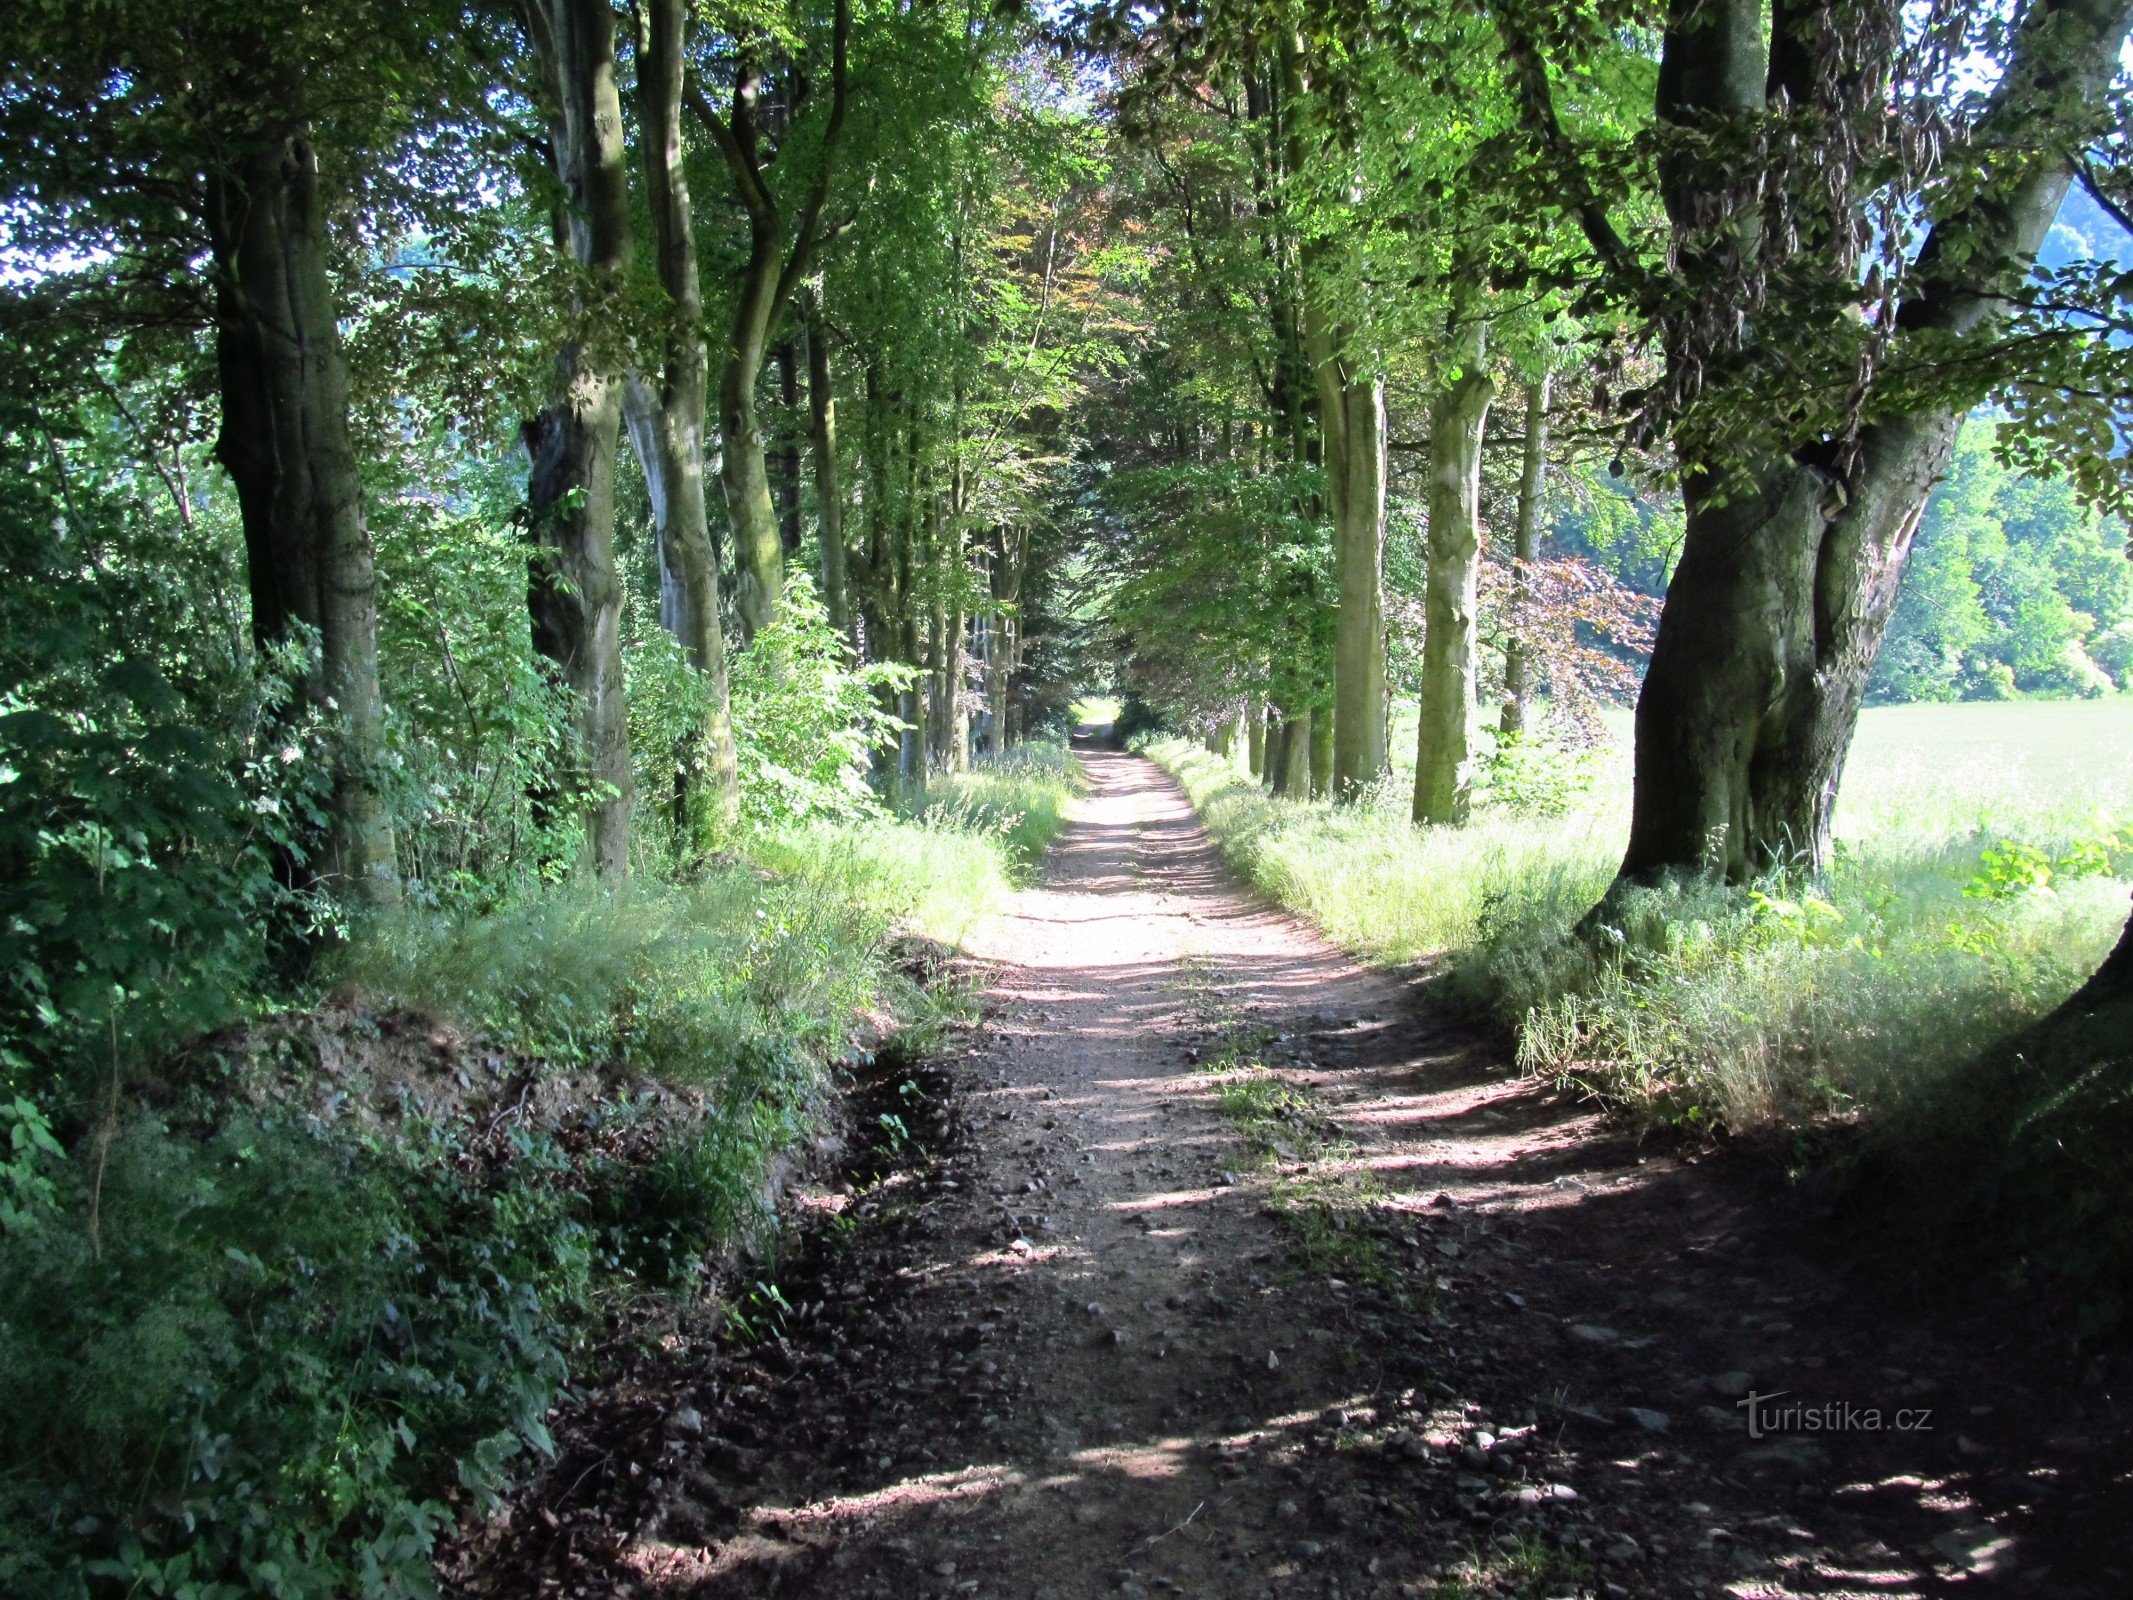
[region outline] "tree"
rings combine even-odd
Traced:
[[[708,520],[704,457],[708,374],[696,241],[681,125],[685,63],[685,8],[681,0],[648,0],[641,15],[637,57],[638,120],[659,280],[670,302],[659,388],[632,384],[624,397],[632,437],[652,495],[663,574],[670,562],[680,574],[676,632],[694,668],[703,675],[703,720],[695,749],[683,752],[684,813],[689,810],[688,777],[700,767],[708,804],[706,821],[722,832],[737,822],[739,798],[725,636],[719,608],[719,563]]]
[[[732,89],[723,116],[700,88],[692,86],[688,102],[711,135],[725,163],[734,197],[748,216],[749,238],[721,357],[718,389],[722,480],[738,570],[736,603],[745,641],[773,619],[783,581],[784,549],[770,487],[755,392],[767,351],[796,289],[807,275],[822,235],[822,218],[847,113],[851,0],[835,0],[831,20],[829,106],[814,150],[814,168],[800,197],[782,197],[771,186],[761,102],[775,46],[765,30],[747,21],[732,42]],[[787,60],[779,87],[787,122],[776,155],[792,154],[794,128],[810,108],[814,81],[796,60]]]
[[[263,652],[307,638],[317,645],[291,716],[318,708],[337,729],[323,837],[292,840],[283,871],[365,901],[389,901],[398,893],[393,834],[383,797],[384,721],[377,674],[375,561],[349,419],[350,375],[338,328],[336,202],[362,190],[375,215],[420,202],[392,164],[405,160],[418,130],[432,131],[473,104],[453,26],[424,9],[357,4],[333,10],[282,4],[198,7],[179,30],[156,7],[110,6],[90,15],[21,7],[8,17],[9,91],[0,127],[8,196],[20,206],[18,242],[54,261],[88,261],[53,278],[70,315],[128,325],[208,324],[214,330],[221,419],[215,456],[235,485],[243,515],[254,641]]]
[[[1944,468],[1964,414],[1993,387],[2039,371],[2038,341],[2006,337],[2025,274],[2096,130],[2133,9],[2122,0],[2075,0],[2029,7],[2005,34],[2004,67],[1964,138],[1935,169],[1920,160],[1934,145],[1888,106],[1939,108],[1994,36],[1932,37],[1922,55],[1940,74],[1911,100],[1900,14],[1811,2],[1764,9],[1752,0],[1681,0],[1668,8],[1650,130],[1643,139],[1670,222],[1666,263],[1646,263],[1613,224],[1586,138],[1558,118],[1555,77],[1539,40],[1574,36],[1507,0],[1496,13],[1522,90],[1531,147],[1585,229],[1604,275],[1658,330],[1668,360],[1664,380],[1633,403],[1643,430],[1673,443],[1688,523],[1637,713],[1636,795],[1622,884],[1691,872],[1740,880],[1776,868],[1818,869],[1828,857],[1832,808],[1856,718],[1928,488]]]
[[[584,273],[584,307],[595,327],[565,341],[557,354],[553,400],[521,429],[529,462],[528,519],[536,549],[529,588],[535,647],[556,665],[575,694],[590,865],[599,878],[614,880],[627,875],[633,791],[620,639],[621,593],[614,553],[615,482],[623,384],[622,362],[601,313],[618,298],[632,258],[627,175],[612,12],[605,0],[528,0],[522,14],[542,80],[550,162],[560,193],[555,229],[558,241]]]
[[[1505,694],[1499,727],[1502,735],[1515,736],[1525,732],[1532,688],[1532,662],[1518,619],[1526,589],[1524,574],[1539,558],[1541,518],[1546,478],[1552,372],[1545,365],[1537,376],[1527,380],[1525,422],[1514,537],[1514,583],[1509,606],[1511,622],[1504,653]]]
[[[1418,824],[1464,822],[1470,809],[1474,770],[1476,639],[1479,569],[1479,508],[1482,435],[1497,386],[1486,362],[1488,325],[1466,301],[1454,300],[1446,343],[1444,377],[1431,410],[1427,600],[1413,818]]]

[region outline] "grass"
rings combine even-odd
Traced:
[[[1020,880],[1057,827],[1073,771],[1063,750],[1036,749],[941,781],[903,816],[766,831],[695,882],[557,886],[485,915],[407,912],[379,922],[335,963],[319,1007],[218,1034],[135,1074],[99,1134],[8,1167],[11,1201],[0,1217],[0,1575],[5,1594],[410,1595],[430,1592],[432,1544],[464,1512],[481,1512],[520,1464],[550,1448],[546,1420],[588,1347],[617,1326],[669,1324],[697,1301],[720,1264],[773,1235],[777,1168],[822,1127],[839,1065],[892,1029],[934,1029],[955,1000],[920,990],[898,963],[903,935],[952,940]]]
[[[1760,1130],[1903,1112],[1991,1041],[2052,1007],[2102,957],[2123,922],[2133,814],[2133,704],[2111,702],[1883,708],[1866,712],[1837,818],[1838,862],[1820,892],[1694,890],[1644,895],[1628,902],[1612,949],[1564,937],[1609,881],[1627,824],[1628,758],[1622,742],[1540,798],[1564,807],[1557,816],[1486,803],[1466,828],[1415,830],[1405,820],[1403,771],[1366,805],[1347,810],[1270,799],[1230,764],[1179,740],[1159,742],[1150,751],[1184,782],[1216,840],[1256,886],[1367,957],[1390,964],[1439,959],[1459,986],[1518,1029],[1520,1058],[1530,1070],[1574,1079],[1655,1119]]]

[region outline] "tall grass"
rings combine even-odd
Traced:
[[[1834,1117],[1906,1116],[1987,1043],[2049,1010],[2100,960],[2123,922],[2133,840],[2116,819],[2133,816],[2133,763],[2078,757],[2133,726],[2122,707],[2100,706],[1916,708],[1868,712],[1838,821],[1839,853],[1828,882],[1812,890],[1772,883],[1747,891],[1695,888],[1632,894],[1597,941],[1569,933],[1608,885],[1626,827],[1626,755],[1606,757],[1568,815],[1544,819],[1486,806],[1465,828],[1416,829],[1407,824],[1399,775],[1354,809],[1272,800],[1230,763],[1177,740],[1149,748],[1185,785],[1218,843],[1256,886],[1361,954],[1388,964],[1438,959],[1455,986],[1515,1029],[1527,1069],[1572,1078],[1653,1118],[1762,1130]]]

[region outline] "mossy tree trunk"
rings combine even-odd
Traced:
[[[528,590],[535,648],[557,665],[574,694],[590,863],[597,876],[612,880],[627,875],[633,783],[620,648],[621,591],[614,559],[614,483],[621,419],[622,375],[604,354],[575,339],[558,352],[555,400],[521,429],[529,463],[529,520],[536,549]],[[560,232],[598,295],[619,292],[631,253],[625,153],[614,43],[614,14],[603,0],[543,0],[524,9],[547,81],[553,160],[570,209]]]

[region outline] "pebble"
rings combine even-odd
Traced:
[[[1623,1413],[1635,1426],[1649,1433],[1664,1433],[1670,1428],[1671,1419],[1667,1413],[1644,1407],[1627,1407]]]
[[[1590,1345],[1601,1346],[1619,1343],[1622,1337],[1618,1331],[1603,1325],[1587,1323],[1571,1323],[1566,1330],[1566,1334],[1573,1341]]]
[[[1706,1387],[1714,1394],[1723,1399],[1738,1400],[1746,1397],[1753,1389],[1753,1379],[1748,1372],[1735,1370],[1713,1376],[1706,1380]]]
[[[705,1425],[703,1416],[696,1408],[684,1406],[673,1412],[667,1420],[667,1430],[672,1433],[690,1436],[700,1436],[704,1431]]]

